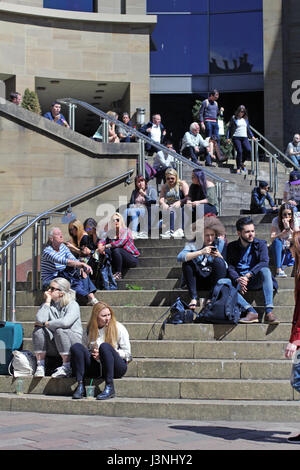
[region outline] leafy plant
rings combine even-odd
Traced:
[[[142,290],[144,289],[140,286],[128,284],[126,284],[126,289],[131,290]]]
[[[41,113],[41,109],[37,93],[35,91],[31,91],[27,88],[28,89],[25,89],[22,101],[22,107],[32,112],[36,113],[40,115]]]

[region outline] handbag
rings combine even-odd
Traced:
[[[166,323],[172,324],[176,324],[193,323],[194,319],[194,311],[190,309],[185,301],[183,301],[179,296],[174,303],[155,321],[150,330],[146,338],[149,339],[150,334],[154,329],[155,324],[164,318],[165,318],[161,326],[158,337],[159,340],[163,339],[165,328]]]
[[[8,367],[8,371],[9,375],[16,377],[28,376],[32,376],[36,371],[37,361],[35,355],[31,351],[27,350],[18,351],[17,350],[12,351],[13,357]]]
[[[117,283],[113,276],[110,257],[109,254],[100,255],[97,251],[93,256],[96,261],[96,265],[95,282],[97,288],[103,290],[117,290],[118,288]]]
[[[290,380],[290,383],[293,388],[300,393],[300,350],[297,350],[293,358],[293,362]]]

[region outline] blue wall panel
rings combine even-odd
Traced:
[[[93,0],[44,0],[43,6],[46,8],[58,9],[65,10],[76,11],[93,12],[94,10],[94,4]]]

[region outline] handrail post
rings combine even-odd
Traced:
[[[44,219],[43,218],[40,222],[40,257],[41,257],[45,246],[47,241],[46,226],[46,220]],[[41,265],[40,267],[40,280],[39,278],[40,284],[40,289],[42,286],[41,269]],[[40,259],[41,261],[41,258]]]
[[[139,148],[138,167],[138,173],[145,178],[146,173],[145,172],[145,145],[143,140],[141,139],[139,139]]]
[[[273,197],[275,201],[278,190],[278,175],[277,160],[278,159],[274,158],[274,186]]]
[[[32,291],[36,291],[37,289],[37,276],[38,262],[37,264],[38,258],[38,224],[37,222],[33,224],[32,239]]]
[[[258,183],[259,165],[259,155],[258,146],[258,142],[259,141],[255,140],[255,182],[256,186]]]
[[[102,129],[102,133],[103,143],[108,143],[109,141],[109,121],[107,119],[103,119],[102,125],[103,123]]]
[[[255,163],[255,143],[253,139],[251,139],[251,174],[254,175],[255,169],[254,171]]]
[[[1,275],[1,287],[2,307],[2,320],[6,322],[7,316],[7,250],[4,250],[2,254]],[[3,246],[4,246],[8,243],[6,239],[4,242],[3,240]]]
[[[216,182],[216,193],[218,204],[218,215],[221,216],[222,214],[222,183],[220,182]]]
[[[13,243],[10,247],[10,321],[15,323],[16,319],[16,243]]]
[[[273,156],[270,155],[269,158],[269,185],[271,189],[272,192],[273,188]]]

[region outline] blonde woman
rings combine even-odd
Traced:
[[[66,242],[66,245],[70,250],[77,258],[81,256],[82,254],[82,248],[88,244],[88,235],[86,231],[84,230],[84,226],[80,220],[77,219],[69,223],[68,230],[70,237],[70,241]]]
[[[117,281],[121,280],[126,269],[136,267],[138,263],[139,252],[134,244],[133,238],[131,230],[127,228],[123,218],[120,213],[116,212],[113,215],[110,220],[106,237],[101,239],[98,246],[98,250],[100,254],[104,254],[109,249],[111,250],[112,266],[114,277]]]
[[[115,123],[111,122],[109,122],[108,136],[109,142],[110,143],[118,143],[121,141],[120,140],[116,132],[116,130]],[[103,123],[102,123],[97,130],[93,136],[94,140],[102,142],[103,140]],[[118,114],[112,111],[108,111],[106,114],[112,118],[118,120]]]
[[[116,319],[114,312],[110,306],[102,301],[93,307],[91,316],[83,336],[83,344],[78,343],[72,346],[71,351],[71,359],[72,369],[78,383],[77,388],[73,395],[73,399],[82,399],[85,393],[84,380],[85,377],[92,378],[102,377],[105,381],[105,387],[102,393],[97,396],[97,400],[106,400],[114,397],[115,393],[113,379],[123,377],[127,370],[127,365],[131,358],[131,348],[127,329],[120,323]]]
[[[183,228],[184,224],[183,215],[183,207],[187,199],[189,191],[189,186],[184,180],[180,180],[176,170],[172,168],[168,168],[165,173],[166,183],[162,186],[160,194],[160,205],[163,212],[163,219],[170,218],[170,230],[168,230],[162,234],[162,238],[170,238],[171,235],[175,238],[182,238],[184,235]],[[178,215],[181,208],[182,226],[175,231],[174,232],[176,215],[177,213]]]
[[[45,376],[45,363],[46,353],[50,356],[56,356],[60,355],[62,359],[62,366],[57,368],[51,377],[67,377],[71,376],[70,361],[70,349],[73,344],[81,342],[82,336],[82,327],[79,306],[75,299],[76,295],[75,291],[71,289],[69,281],[59,277],[49,283],[51,284],[44,294],[45,301],[38,311],[36,317],[35,328],[32,335],[34,350],[37,360],[37,368],[34,376],[42,377]]]

